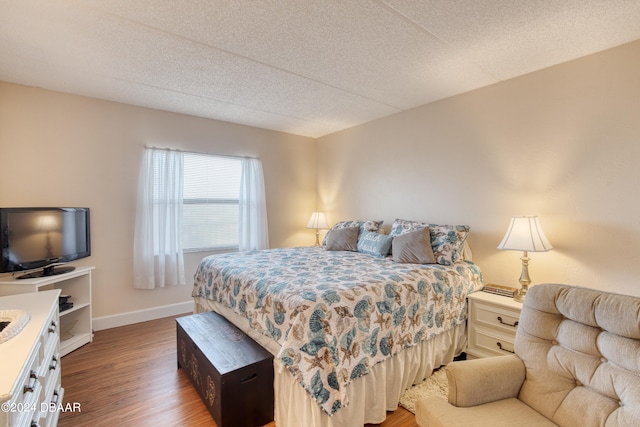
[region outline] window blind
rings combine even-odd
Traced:
[[[182,238],[182,243],[184,251],[192,251],[238,247],[238,227],[239,207],[238,209],[241,175],[241,159],[194,153],[184,153],[183,229]]]

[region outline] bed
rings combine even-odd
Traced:
[[[476,264],[461,255],[467,230],[444,229],[446,245],[438,245],[438,235],[433,225],[395,220],[389,239],[417,231],[415,224],[422,224],[432,238],[435,257],[441,263],[420,264],[394,261],[393,256],[382,256],[363,247],[350,250],[327,250],[333,243],[325,241],[323,246],[263,250],[215,255],[203,259],[196,272],[193,293],[196,312],[217,311],[274,354],[275,419],[278,427],[309,426],[354,426],[384,421],[387,411],[396,409],[401,394],[405,389],[429,376],[434,368],[449,362],[465,348],[466,295],[482,288],[481,272]],[[381,240],[362,222],[358,222],[356,238],[360,244],[365,235]],[[353,223],[339,228],[334,226],[327,235],[336,236],[333,230],[354,229]],[[443,259],[442,247],[448,251]]]

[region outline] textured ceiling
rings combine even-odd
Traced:
[[[318,137],[385,116],[639,39],[640,35],[640,0],[193,0],[1,0],[0,5],[0,80],[10,82],[314,137]]]

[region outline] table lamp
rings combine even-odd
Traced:
[[[514,296],[514,299],[519,302],[524,302],[525,297],[531,282],[528,271],[528,263],[530,259],[527,252],[544,252],[548,251],[552,248],[543,231],[537,216],[513,216],[508,229],[502,241],[497,248],[503,250],[516,250],[523,251],[522,262],[522,272],[519,280],[521,287]]]
[[[315,246],[320,246],[319,237],[319,229],[329,229],[324,212],[320,212],[316,211],[317,212],[312,212],[312,214],[306,228],[312,229],[316,229],[316,237]]]

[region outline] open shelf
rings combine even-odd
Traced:
[[[61,289],[61,295],[70,295],[69,301],[74,303],[73,307],[59,312],[61,337],[60,354],[62,356],[93,340],[92,314],[92,271],[95,267],[78,267],[74,270],[65,274],[28,279],[16,279],[12,277],[6,277],[0,278],[0,296],[44,291],[54,289]],[[73,336],[68,339],[63,338],[65,331]]]

